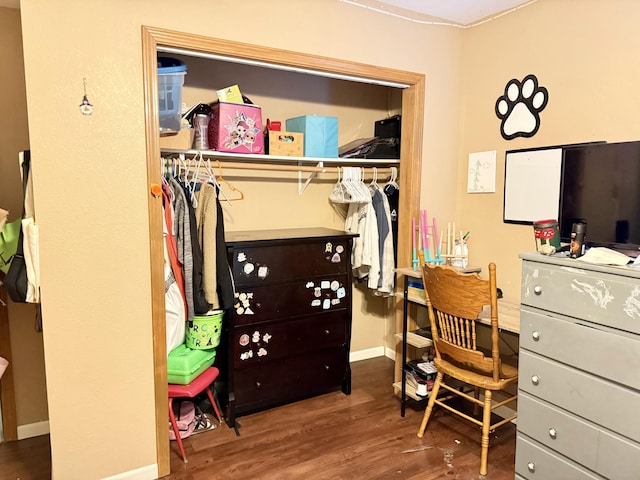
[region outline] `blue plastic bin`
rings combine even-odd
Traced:
[[[181,127],[181,118],[182,90],[187,69],[186,64],[180,60],[168,57],[158,57],[158,86],[160,130],[162,133],[169,132],[179,132]]]

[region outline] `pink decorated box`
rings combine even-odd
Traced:
[[[222,152],[260,154],[264,154],[264,141],[261,108],[251,104],[241,104],[218,102],[212,106],[211,120],[209,126],[209,141],[210,149]]]

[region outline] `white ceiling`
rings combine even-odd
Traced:
[[[510,10],[521,5],[529,3],[536,0],[379,0],[380,3],[429,16],[440,18],[457,24],[468,25]]]
[[[531,3],[537,0],[379,0],[379,3],[424,15],[435,17],[454,23],[462,25],[469,25],[484,19],[507,11],[524,4]],[[19,0],[0,0],[0,7],[20,8]]]

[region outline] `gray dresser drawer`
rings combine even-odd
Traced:
[[[640,396],[634,391],[540,356],[525,350],[521,350],[519,362],[519,389],[600,425],[636,441],[640,441],[640,416],[629,412],[640,412]]]
[[[575,267],[561,266],[550,266],[543,263],[531,262],[524,262],[522,274],[521,295],[521,303],[527,305],[631,332],[640,333],[640,289],[637,284],[637,279],[610,275],[600,272],[586,269],[577,263]]]
[[[518,431],[523,433],[550,448],[596,472],[610,479],[637,480],[640,472],[640,445],[598,427],[565,411],[540,401],[525,393],[520,393],[518,400],[518,412],[527,412],[518,418]]]
[[[519,415],[517,422],[519,431],[560,453],[591,469],[594,469],[599,433],[598,428],[562,410],[540,401],[522,391],[518,398],[518,412],[526,412],[526,415]]]
[[[515,469],[516,473],[530,480],[596,480],[604,478],[583,468],[571,461],[538,444],[519,433],[518,432],[516,443],[516,460]]]
[[[632,334],[618,333],[596,329],[591,325],[568,318],[552,317],[540,311],[532,311],[528,306],[523,306],[521,311],[520,346],[524,348],[561,362],[574,366],[591,373],[630,387],[640,390],[640,338]]]

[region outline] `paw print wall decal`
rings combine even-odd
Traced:
[[[500,130],[504,139],[509,140],[519,137],[533,137],[537,132],[540,125],[540,112],[546,107],[548,100],[548,92],[546,88],[539,85],[535,75],[529,74],[521,82],[516,79],[511,80],[506,84],[504,95],[498,98],[495,107],[496,116],[502,120]]]

